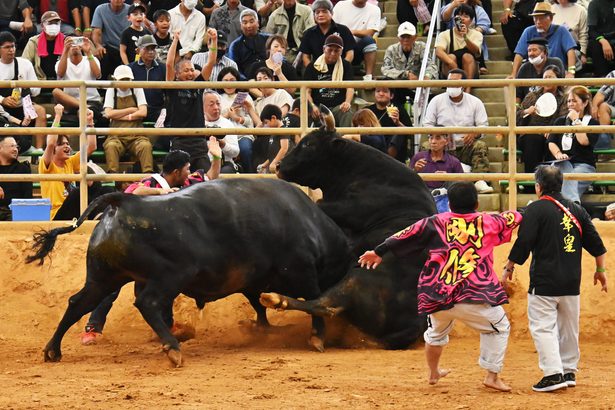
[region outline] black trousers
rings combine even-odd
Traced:
[[[502,24],[502,31],[508,47],[512,54],[513,53],[522,34],[525,29],[530,26],[534,25],[533,19],[530,17],[526,18],[516,17],[509,18],[507,25]]]
[[[588,43],[588,55],[592,58],[594,77],[604,77],[611,71],[615,68],[615,60],[607,61],[603,53],[602,47],[600,43],[594,39],[590,39]],[[615,46],[615,42],[610,44]]]
[[[547,156],[548,152],[546,140],[542,134],[526,134],[519,137],[518,142],[518,147],[523,151],[521,156],[524,163],[524,173],[534,173],[538,165],[546,160],[545,157]]]
[[[115,69],[119,66],[123,64],[120,55],[119,50],[106,46],[106,53],[103,58],[101,62],[101,80],[107,80],[113,73]]]

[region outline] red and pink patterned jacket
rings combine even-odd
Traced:
[[[428,314],[452,308],[456,303],[488,304],[494,306],[509,302],[506,295],[493,268],[493,248],[503,243],[509,242],[513,231],[521,221],[522,215],[515,211],[509,211],[499,214],[491,214],[480,212],[461,214],[451,212],[438,214],[420,221],[386,239],[384,249],[390,250],[399,258],[424,248],[430,254],[421,272],[418,283],[418,310],[420,314]]]

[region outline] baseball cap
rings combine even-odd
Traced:
[[[407,21],[398,26],[398,37],[405,35],[415,36],[416,34],[416,28],[411,22]]]
[[[113,78],[118,81],[120,80],[127,79],[133,80],[134,76],[132,71],[130,67],[126,65],[120,65],[115,69],[113,74]]]
[[[228,41],[226,33],[222,30],[217,30],[217,40],[218,44],[222,44],[227,45],[228,43]]]
[[[137,47],[140,48],[148,46],[153,46],[151,45],[157,46],[157,43],[154,38],[153,35],[147,34],[145,35],[140,37],[137,42]]]
[[[147,11],[146,7],[142,4],[138,3],[134,3],[129,7],[128,12],[128,14],[132,14],[135,10],[139,9],[144,13],[148,12]]]
[[[326,9],[331,12],[333,10],[333,6],[331,1],[329,0],[316,0],[312,5],[312,11],[316,11],[318,9],[322,8]]]
[[[538,38],[533,38],[527,41],[528,45],[531,44],[535,44],[540,45],[546,47],[548,46],[548,41],[546,38],[536,37]]]
[[[61,21],[61,19],[58,13],[54,11],[46,11],[41,17],[41,23],[47,23],[53,21]]]
[[[336,34],[332,34],[327,37],[325,41],[324,46],[335,46],[339,47],[343,49],[344,47],[343,39],[338,35]]]

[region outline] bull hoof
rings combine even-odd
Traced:
[[[276,293],[261,293],[259,300],[262,305],[268,308],[280,310],[284,310],[288,305],[288,300],[283,296]]]
[[[44,352],[44,361],[47,362],[58,362],[60,361],[62,356],[60,352],[57,352],[51,349],[45,349]]]
[[[181,352],[180,350],[170,348],[167,344],[163,348],[163,349],[166,353],[168,358],[173,364],[176,368],[182,367],[183,363],[183,360]]]
[[[324,353],[325,349],[324,346],[324,342],[322,338],[317,336],[311,336],[309,340],[309,344],[316,350],[321,353]]]

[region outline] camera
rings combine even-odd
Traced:
[[[84,37],[72,37],[72,45],[75,46],[82,46],[84,42]]]
[[[457,29],[460,30],[461,30],[463,23],[462,25],[462,20],[461,16],[457,15],[459,16],[455,16],[454,21],[454,23]]]

